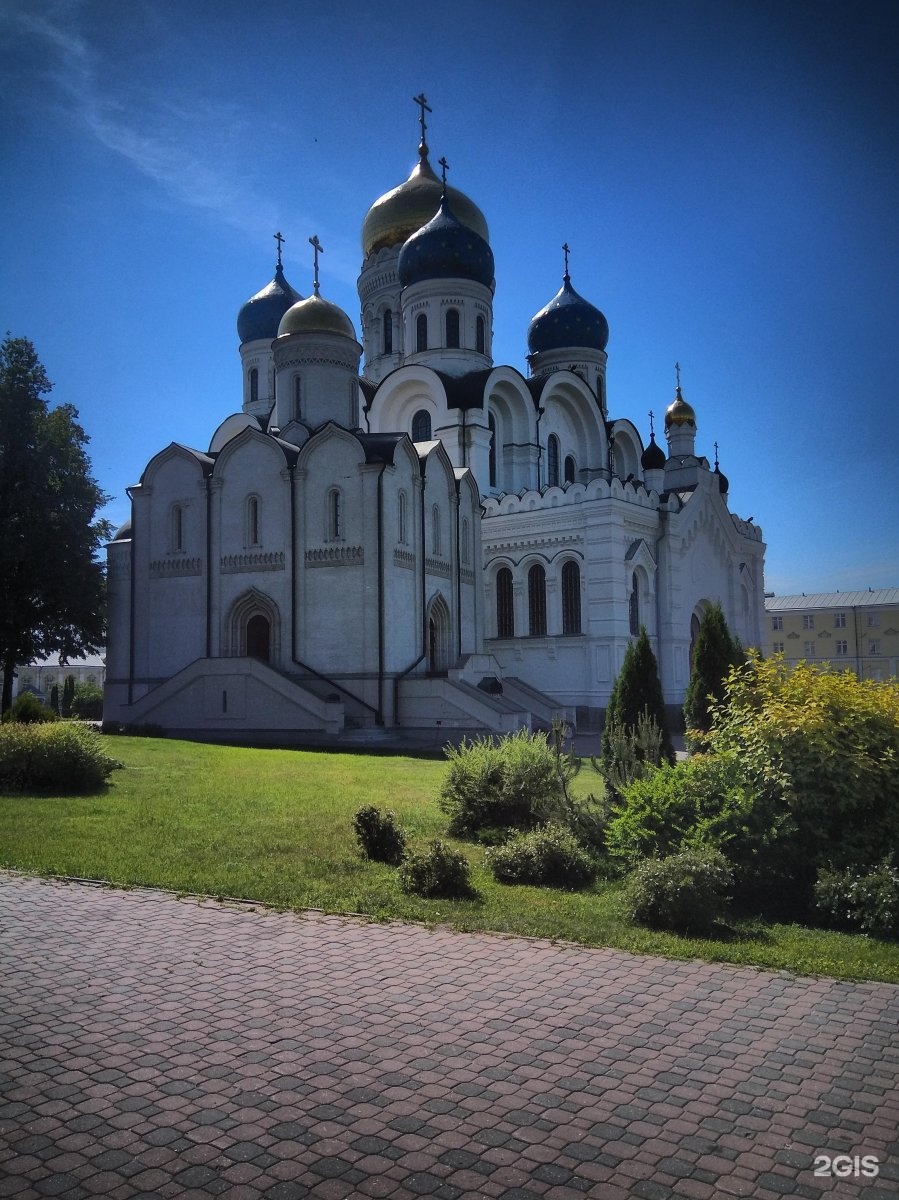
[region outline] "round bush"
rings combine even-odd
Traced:
[[[112,771],[122,765],[104,753],[102,737],[91,729],[75,723],[54,723],[24,724],[10,723],[0,727],[0,789],[15,791],[64,793],[87,792],[99,789]]]
[[[433,840],[427,853],[410,856],[398,871],[400,889],[407,894],[415,894],[428,898],[471,899],[476,895],[471,879],[470,865],[463,854],[439,840]]]
[[[59,720],[58,714],[52,709],[42,704],[33,693],[23,692],[3,715],[2,719],[3,723],[10,723],[31,724],[55,722]]]
[[[815,886],[816,905],[829,924],[836,928],[888,937],[899,937],[899,870],[892,866],[888,857],[872,871],[865,874],[850,870],[840,872],[824,868],[820,871]]]
[[[484,828],[531,828],[547,818],[560,801],[562,790],[554,754],[544,734],[521,730],[498,741],[488,737],[447,747],[448,768],[439,799],[440,808],[450,816],[450,833],[463,836],[474,834]]]
[[[708,930],[726,915],[728,894],[733,882],[732,871],[725,857],[717,850],[690,850],[659,860],[647,860],[634,871],[626,886],[625,895],[631,920],[656,928],[687,932]]]
[[[596,869],[592,861],[570,831],[559,825],[550,824],[528,833],[518,833],[501,846],[488,850],[486,858],[488,866],[497,881],[510,884],[526,884],[548,886],[576,890],[587,886],[595,880]]]
[[[383,813],[374,806],[367,806],[358,810],[354,817],[354,828],[364,857],[396,866],[405,859],[406,837],[405,833],[398,823],[394,813],[390,811]]]

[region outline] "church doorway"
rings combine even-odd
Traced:
[[[270,661],[271,653],[271,627],[269,621],[262,614],[256,614],[247,620],[246,631],[246,655],[266,662]]]
[[[446,675],[450,665],[450,614],[444,598],[438,595],[431,602],[428,608],[427,631],[427,651],[428,673],[434,675]]]

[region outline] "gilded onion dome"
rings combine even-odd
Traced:
[[[402,247],[397,266],[400,282],[405,287],[423,280],[448,278],[473,280],[489,287],[494,279],[494,255],[486,239],[458,220],[447,197],[442,200],[435,216],[409,238]]]
[[[680,426],[688,424],[696,426],[696,416],[694,408],[684,400],[682,395],[679,383],[676,389],[676,398],[667,409],[665,415],[665,426],[666,432],[673,426]]]
[[[239,311],[237,321],[237,329],[241,344],[261,339],[272,340],[277,336],[280,321],[286,311],[303,297],[286,281],[280,261],[277,265],[274,278],[268,285],[248,300]]]
[[[362,243],[364,258],[383,248],[401,244],[433,218],[440,207],[443,185],[429,164],[426,145],[419,146],[419,160],[406,181],[378,198],[367,213],[362,225]],[[485,241],[489,241],[488,227],[482,212],[472,200],[456,188],[448,185],[446,192],[453,212],[460,223],[475,232]]]
[[[278,338],[298,333],[334,334],[356,339],[355,329],[349,317],[339,306],[324,299],[317,293],[296,303],[284,313],[277,330]]]
[[[534,354],[550,350],[580,347],[604,351],[608,343],[609,335],[609,324],[602,312],[578,294],[571,285],[570,277],[566,269],[561,288],[551,301],[532,318],[527,331],[528,353]]]

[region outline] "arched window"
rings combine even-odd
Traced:
[[[484,316],[478,315],[476,321],[476,351],[482,354],[486,354],[486,326]]]
[[[558,437],[554,434],[550,434],[547,443],[547,482],[549,486],[558,486],[559,481],[560,450]]]
[[[258,369],[254,367],[249,371],[249,398],[251,403],[257,402],[259,398],[259,374]]]
[[[629,630],[631,635],[635,637],[639,636],[640,625],[639,581],[635,571],[632,582],[632,587],[629,599]]]
[[[271,654],[271,627],[267,618],[259,613],[250,617],[246,626],[246,656],[268,662]]]
[[[528,592],[529,636],[545,636],[547,631],[546,616],[546,580],[544,568],[540,564],[536,564],[528,571]]]
[[[250,496],[247,501],[247,544],[251,546],[256,546],[260,544],[259,527],[259,502],[257,496]]]
[[[426,314],[420,313],[416,320],[416,350],[420,352],[428,349],[428,323]]]
[[[293,409],[292,418],[297,421],[301,420],[302,404],[302,391],[301,378],[298,374],[293,381]]]
[[[498,572],[496,578],[496,596],[497,638],[510,638],[514,636],[513,576],[510,568],[503,567]]]
[[[393,352],[393,345],[392,311],[388,308],[384,313],[382,318],[383,354],[389,354]]]
[[[454,308],[449,308],[446,313],[445,323],[446,329],[446,344],[447,348],[459,348],[460,344],[460,315],[458,309]]]
[[[572,561],[567,561],[562,567],[562,601],[563,635],[581,634],[581,593],[580,570],[578,564]]]
[[[400,491],[398,499],[398,540],[400,544],[408,544],[407,516],[407,503],[406,492]]]
[[[349,428],[356,429],[359,423],[358,400],[358,386],[356,380],[350,380],[349,385]]]
[[[441,524],[439,507],[435,504],[432,509],[432,554],[438,556],[442,554],[441,533]]]
[[[176,504],[172,506],[171,515],[171,547],[173,552],[180,552],[184,550],[184,512],[182,504]]]
[[[413,442],[428,441],[432,439],[432,430],[431,417],[427,410],[420,410],[415,413],[412,422],[412,438]]]
[[[496,422],[494,417],[491,413],[488,418],[488,428],[490,433],[489,450],[489,486],[494,489],[497,485],[497,464],[496,443],[497,435]]]
[[[568,454],[564,461],[564,479],[565,483],[574,483],[576,474],[576,467],[574,458]]]
[[[333,488],[328,495],[328,538],[333,541],[342,539],[343,534],[343,520],[341,494],[339,489]]]
[[[469,523],[467,518],[463,518],[461,525],[460,542],[461,540],[460,553],[461,563],[467,566],[470,562],[470,538]]]

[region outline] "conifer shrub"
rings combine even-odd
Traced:
[[[470,865],[463,854],[438,839],[432,841],[427,852],[409,856],[399,868],[398,877],[401,890],[407,894],[414,894],[427,898],[474,899],[477,894],[472,883]]]
[[[605,716],[601,747],[603,760],[614,759],[614,747],[609,739],[621,729],[628,735],[635,736],[641,720],[656,727],[660,741],[658,760],[673,761],[673,752],[667,727],[664,702],[657,661],[651,647],[646,629],[641,625],[639,636],[628,644],[621,670],[614,684]]]
[[[69,673],[65,678],[63,687],[60,708],[62,718],[68,718],[72,716],[72,706],[75,690],[75,676]]]
[[[404,860],[406,849],[406,834],[397,821],[395,814],[389,810],[383,813],[375,806],[365,806],[356,812],[354,818],[354,828],[363,856],[369,859],[397,866]]]
[[[58,684],[53,684],[51,688],[49,706],[54,713],[60,716],[60,698]]]
[[[687,851],[659,860],[646,860],[634,871],[626,884],[624,894],[630,920],[653,927],[688,933],[706,933],[726,917],[729,891],[734,881],[730,865],[720,852],[707,848]]]
[[[89,792],[99,789],[113,770],[122,765],[105,753],[101,737],[91,729],[77,724],[48,722],[32,724],[8,723],[0,727],[0,790],[39,793],[68,793]]]
[[[596,866],[570,830],[558,824],[551,823],[526,833],[518,833],[501,846],[489,849],[486,856],[488,867],[497,881],[509,884],[527,884],[577,890],[589,886],[596,878]]]
[[[720,604],[711,604],[702,616],[693,654],[690,677],[684,700],[684,714],[689,740],[693,739],[696,733],[708,732],[712,721],[712,705],[724,698],[726,681],[731,669],[744,661],[745,654],[741,646],[731,635]]]
[[[855,870],[837,871],[827,868],[820,870],[815,886],[815,899],[817,907],[827,924],[835,928],[894,938],[899,936],[899,869],[893,866],[888,855],[871,871],[864,873]]]
[[[25,692],[19,695],[3,715],[2,719],[3,723],[33,724],[40,723],[50,723],[59,720],[58,715],[53,709],[42,704],[32,692]]]
[[[604,780],[607,798],[619,801],[628,785],[651,774],[655,768],[668,762],[664,747],[664,735],[654,719],[645,708],[633,726],[625,725],[617,715],[607,716],[603,730],[603,755],[595,766]]]

